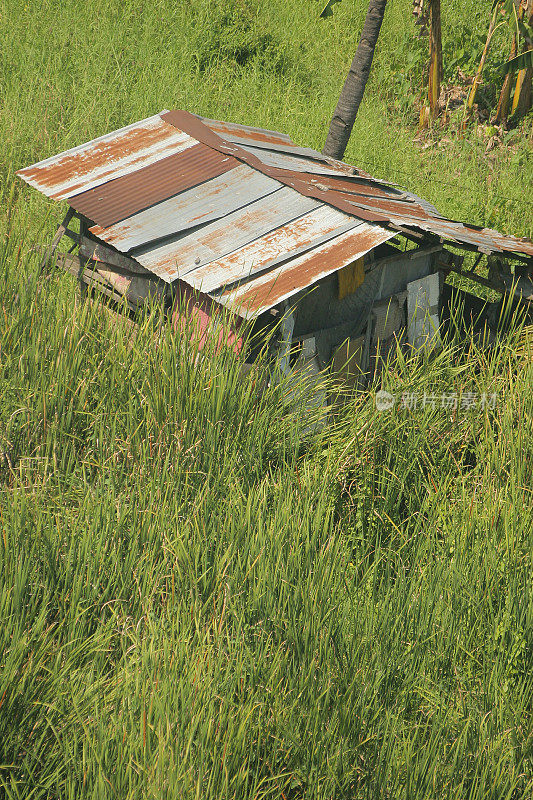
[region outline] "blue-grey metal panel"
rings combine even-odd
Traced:
[[[255,278],[217,295],[215,300],[229,307],[239,315],[248,318],[253,318],[302,290],[317,283],[323,278],[347,265],[394,236],[394,231],[390,231],[373,224],[362,223],[355,228],[339,235],[311,250],[259,275]]]
[[[284,153],[294,156],[322,160],[320,153],[310,148],[303,147],[299,147],[295,145],[290,145],[278,144],[274,145],[267,143],[263,144],[253,139],[232,135],[225,135],[225,139],[230,142],[252,148],[254,153],[257,150],[266,150],[267,152]],[[328,166],[324,160],[324,168]]]
[[[298,146],[287,135],[274,131],[212,120],[200,117],[201,121],[225,140],[233,143],[246,145],[278,152],[290,153],[294,155],[313,158],[323,160],[323,156],[317,151],[311,148]]]
[[[186,276],[187,282],[204,293],[211,293],[224,287],[225,290],[244,280],[255,280],[259,275],[324,243],[337,236],[362,224],[360,220],[354,219],[337,210],[327,206],[323,206],[299,217],[253,241],[238,250],[194,270]]]
[[[286,153],[276,152],[246,145],[242,149],[255,156],[268,167],[283,169],[298,172],[322,175],[329,175],[346,178],[348,171],[318,163],[309,159],[290,155]]]
[[[250,126],[238,123],[216,120],[200,116],[201,115],[194,115],[214,131],[224,135],[227,133],[238,135],[242,134],[256,138],[258,137],[266,141],[283,142],[289,144],[294,144],[287,134],[269,129],[265,129],[258,127]]]
[[[144,266],[168,282],[182,278],[195,269],[239,249],[269,232],[321,206],[319,202],[303,196],[288,187],[284,187],[253,203],[199,229],[194,230],[160,246],[149,247],[145,252],[140,252],[135,255],[136,260]]]
[[[243,164],[224,174],[157,204],[106,229],[94,226],[90,231],[123,252],[128,252],[135,248],[213,221],[264,197],[281,188],[282,184]]]

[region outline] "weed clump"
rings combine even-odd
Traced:
[[[195,33],[192,45],[193,62],[198,72],[203,73],[223,64],[236,70],[255,69],[277,75],[284,75],[291,69],[293,64],[287,49],[273,33],[265,29],[258,16],[256,4],[250,0],[214,0],[196,11]]]

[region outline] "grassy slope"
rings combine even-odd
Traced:
[[[4,0],[1,10],[3,104],[0,111],[2,171],[8,182],[13,169],[166,107],[185,107],[209,115],[287,130],[297,141],[320,147],[360,31],[364,2],[337,5],[333,21],[318,20],[316,4],[308,0],[289,3],[274,0],[261,5],[250,0],[202,0],[193,4],[156,0],[148,8],[139,2],[94,2],[89,6],[70,0],[26,5]],[[526,235],[532,233],[530,209],[523,203],[531,182],[527,125],[516,148],[485,158],[485,143],[474,136],[421,152],[413,144],[414,131],[409,125],[417,111],[406,108],[407,97],[418,90],[418,75],[424,63],[420,44],[415,38],[408,0],[393,0],[388,9],[367,98],[361,109],[346,158],[381,177],[406,185],[441,206],[443,213]],[[446,9],[444,45],[451,71],[460,45],[474,66],[486,26],[485,14],[476,0],[457,0]],[[505,50],[494,50],[496,62]],[[235,57],[246,64],[239,69]]]
[[[99,316],[71,307],[71,280],[61,276],[35,298],[35,258],[26,251],[39,236],[45,211],[55,223],[61,212],[33,192],[13,187],[13,169],[161,109],[174,107],[286,130],[301,142],[319,147],[362,21],[361,2],[341,4],[331,24],[318,23],[314,3],[173,2],[0,3],[2,106],[0,112],[2,189],[0,349],[1,520],[0,557],[0,781],[8,798],[357,798],[527,798],[532,789],[531,744],[531,369],[508,340],[490,363],[473,347],[466,370],[446,351],[435,364],[398,368],[386,378],[395,392],[498,391],[495,412],[446,413],[440,409],[377,415],[370,400],[348,411],[338,428],[298,450],[298,431],[306,421],[280,417],[277,392],[261,397],[250,384],[235,383],[236,366],[217,362],[193,369],[170,338],[154,345],[149,323],[132,346]],[[405,85],[397,67],[409,57],[410,3],[392,0],[370,84],[346,159],[425,195],[450,215],[531,235],[527,205],[527,135],[495,160],[484,159],[484,145],[473,134],[444,148],[416,149],[408,104],[383,87]],[[447,47],[453,50],[468,25],[486,24],[475,0],[447,5]]]

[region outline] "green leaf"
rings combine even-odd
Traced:
[[[525,40],[533,38],[533,28],[524,20],[518,20],[517,22],[518,28],[522,36]]]
[[[343,0],[327,0],[327,2],[320,14],[320,18],[327,18],[333,16],[333,6],[337,3],[339,3]]]
[[[499,67],[506,73],[526,69],[529,67],[533,67],[533,49],[528,50],[528,51],[521,53],[503,64]]]
[[[513,0],[494,0],[491,11],[493,11],[498,5],[501,10],[511,15],[513,15],[515,11],[515,5]]]

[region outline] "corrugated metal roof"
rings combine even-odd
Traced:
[[[197,116],[201,121],[211,130],[229,142],[263,148],[277,152],[284,152],[315,158],[322,159],[321,154],[310,148],[297,146],[286,134],[273,131],[241,125],[213,120]]]
[[[319,207],[319,203],[301,195],[286,186],[218,220],[192,231],[186,236],[177,235],[175,239],[158,247],[151,247],[145,252],[135,254],[136,260],[167,282],[180,278],[188,282],[189,273],[210,262],[236,251],[269,232]]]
[[[306,158],[288,153],[271,151],[255,147],[246,146],[242,146],[242,150],[258,159],[263,165],[274,168],[285,170],[294,171],[318,175],[339,176],[339,171],[325,162],[312,158]]]
[[[193,146],[199,143],[188,135],[163,121],[162,116],[158,114],[98,138],[21,170],[17,174],[28,183],[53,199],[62,200],[83,192]]]
[[[246,316],[258,314],[341,267],[403,230],[426,233],[481,252],[532,257],[532,242],[442,218],[431,204],[337,160],[329,159],[314,150],[296,145],[286,134],[206,119],[179,110],[151,117],[19,171],[19,176],[51,198],[68,199],[73,207],[94,223],[90,232],[168,282],[178,278]]]
[[[209,262],[203,266],[199,266],[187,275],[187,280],[196,288],[206,293],[212,292],[222,287],[228,288],[237,282],[250,279],[309,250],[363,224],[359,220],[352,219],[332,208],[323,205],[269,232],[227,255]]]
[[[106,228],[95,226],[90,229],[92,233],[122,251],[127,252],[151,242],[155,242],[177,233],[182,234],[186,231],[227,216],[232,212],[264,197],[281,188],[282,184],[264,175],[241,163],[237,162],[239,166],[215,178],[146,209],[116,224]]]
[[[237,311],[240,316],[252,318],[299,292],[311,286],[321,279],[347,265],[392,237],[394,233],[374,225],[362,223],[354,229],[334,238],[270,271],[262,273],[252,280],[246,281],[234,288],[214,295],[219,302]]]
[[[330,188],[327,183],[328,175],[318,182],[309,176],[309,167],[315,167],[315,159],[309,159],[309,164],[298,164],[296,168],[285,169],[268,165],[254,153],[236,144],[227,142],[193,115],[183,111],[173,111],[161,115],[165,120],[221,152],[232,155],[305,195],[334,206],[347,213],[368,221],[412,227],[440,237],[444,235],[448,240],[469,247],[473,247],[487,253],[500,252],[510,256],[521,255],[533,258],[533,243],[527,240],[499,234],[489,229],[478,229],[474,238],[466,229],[463,224],[443,219],[440,215],[432,214],[430,204],[420,205],[415,195],[406,194],[404,207],[396,213],[379,205],[375,209],[359,201],[358,197],[350,192]],[[361,179],[355,168],[327,159],[328,165],[334,165],[339,178],[350,179],[350,169],[354,178]],[[383,182],[372,181],[377,190]]]
[[[100,186],[81,193],[70,199],[71,206],[88,218],[103,227],[108,227],[135,214],[152,205],[218,176],[238,166],[243,167],[242,163],[231,157],[225,156],[203,144],[197,143],[181,152],[168,156],[154,163],[112,180]]]

